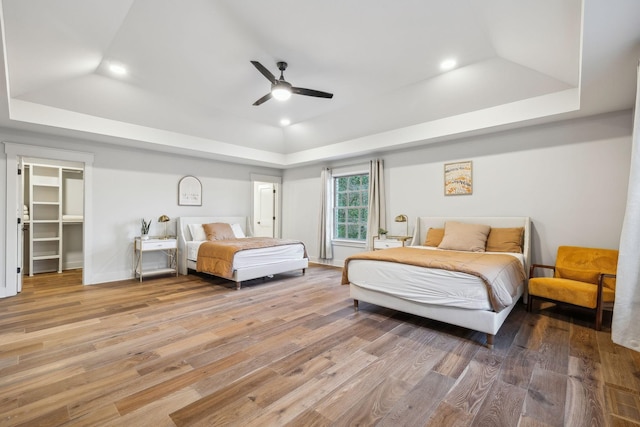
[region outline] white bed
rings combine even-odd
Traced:
[[[294,270],[301,269],[303,274],[308,266],[308,259],[305,255],[304,246],[300,245],[288,245],[246,250],[237,253],[233,263],[233,277],[230,279],[236,282],[236,288],[240,289],[242,281],[269,276]],[[186,275],[189,269],[196,270],[196,263],[199,246],[203,241],[194,241],[188,225],[197,224],[224,223],[233,224],[239,224],[244,234],[249,236],[248,217],[179,217],[177,224],[179,257],[178,262],[178,269],[180,274]]]
[[[506,299],[510,303],[499,312],[494,311],[489,301],[486,286],[479,277],[438,269],[432,269],[396,263],[364,260],[351,260],[349,264],[348,275],[351,296],[354,300],[354,307],[358,309],[358,301],[362,301],[486,333],[488,346],[493,347],[493,338],[519,299],[524,293],[526,279],[519,283],[512,284]],[[489,225],[493,228],[524,227],[522,254],[511,254],[519,259],[523,266],[524,272],[528,272],[530,252],[530,219],[526,217],[419,217],[417,221],[411,246],[419,246],[423,244],[427,231],[430,227],[442,229],[447,221]],[[434,250],[423,247],[414,250]]]

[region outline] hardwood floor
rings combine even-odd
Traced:
[[[573,312],[569,318],[559,308],[545,308],[530,315],[521,303],[508,318],[490,350],[483,346],[483,334],[362,303],[359,312],[354,312],[347,286],[340,286],[340,269],[312,265],[303,276],[296,272],[244,283],[240,292],[229,282],[198,275],[154,278],[140,283],[134,280],[91,286],[80,286],[79,272],[26,277],[22,294],[0,301],[0,426],[210,426],[217,425],[262,426],[388,425],[399,426],[640,426],[640,354],[613,344],[608,331],[597,332],[589,327],[592,318]]]

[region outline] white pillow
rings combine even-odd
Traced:
[[[231,227],[235,237],[238,238],[244,238],[246,237],[240,225],[241,224],[235,223],[229,225],[231,226]]]
[[[191,240],[194,241],[203,241],[207,240],[206,234],[203,228],[202,224],[188,224],[188,226],[191,236]]]

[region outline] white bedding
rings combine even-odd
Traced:
[[[276,263],[286,261],[293,259],[304,259],[304,246],[301,244],[293,244],[291,245],[285,245],[263,248],[244,250],[237,252],[234,257],[233,268],[234,270],[261,265]],[[188,261],[196,262],[199,248],[203,241],[188,241],[186,244]]]
[[[392,262],[385,262],[353,259],[349,264],[349,281],[359,287],[385,293],[396,297],[414,302],[469,309],[492,310],[488,296],[486,286],[480,278],[469,274],[439,269],[431,269]],[[518,290],[513,284],[497,282],[493,286],[500,286],[501,299],[508,301],[520,296]],[[518,259],[524,265],[525,260],[522,254],[508,253]],[[435,248],[422,246],[413,246],[418,250],[439,250]]]

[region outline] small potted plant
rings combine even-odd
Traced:
[[[388,231],[387,230],[383,228],[379,228],[379,236],[378,236],[380,240],[385,240],[387,236]]]
[[[149,230],[152,220],[147,221],[146,222],[144,218],[141,221],[141,239],[144,240],[148,240],[149,238]]]

